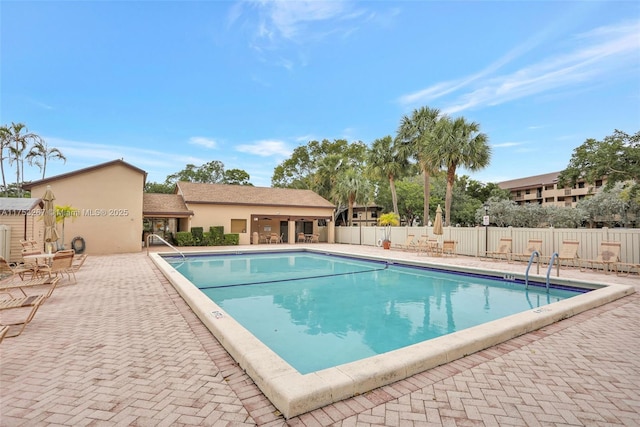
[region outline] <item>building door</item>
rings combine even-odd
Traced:
[[[288,221],[280,221],[280,234],[282,237],[282,241],[283,243],[287,242],[288,243],[289,242],[288,237]]]

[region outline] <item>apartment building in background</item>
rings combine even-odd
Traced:
[[[558,178],[561,172],[554,172],[540,175],[500,182],[498,185],[501,189],[509,190],[511,195],[511,199],[520,205],[530,203],[560,206],[575,207],[577,202],[594,194],[601,189],[606,182],[604,179],[598,180],[592,185],[582,181],[577,182],[573,187],[558,187]]]

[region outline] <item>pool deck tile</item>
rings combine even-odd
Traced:
[[[640,425],[640,328],[640,294],[634,294],[468,356],[352,398],[285,420],[213,337],[144,253],[89,257],[77,276],[78,284],[61,283],[20,336],[5,339],[0,345],[0,426],[77,426],[88,425],[111,426],[213,425],[226,426],[335,426],[498,425],[559,426],[572,425],[621,426]],[[482,261],[472,257],[434,258],[396,250],[386,251],[376,247],[316,244],[309,247],[358,253],[522,273],[526,265]],[[562,268],[561,277],[631,285],[640,292],[640,278],[636,275],[622,277]]]

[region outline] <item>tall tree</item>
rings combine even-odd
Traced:
[[[253,186],[250,182],[250,175],[246,171],[238,169],[229,169],[224,172],[223,177],[223,182],[226,184],[234,185],[238,185]]]
[[[4,162],[7,157],[7,152],[10,146],[11,142],[10,138],[11,132],[6,124],[0,127],[0,173],[2,177],[2,183],[4,195],[8,197],[8,191],[5,174],[4,167]]]
[[[408,163],[407,158],[401,155],[396,144],[394,144],[391,136],[386,136],[374,141],[369,152],[368,165],[371,175],[378,179],[383,178],[388,180],[392,197],[393,211],[396,215],[399,215],[398,205],[398,201],[395,183],[395,179],[401,176],[408,167]]]
[[[440,113],[438,109],[426,107],[422,107],[414,110],[411,116],[403,116],[397,133],[396,143],[398,144],[399,153],[406,158],[412,157],[417,161],[424,176],[424,214],[423,223],[427,225],[429,217],[430,176],[440,168],[440,161],[435,154],[437,150],[436,130],[439,119]]]
[[[575,185],[578,180],[583,179],[588,183],[594,184],[596,180],[606,178],[607,182],[606,186],[608,190],[618,182],[630,180],[640,184],[640,131],[631,136],[616,129],[613,134],[600,141],[591,138],[575,149],[570,160],[568,167],[560,173],[558,179],[561,186],[566,184]]]
[[[66,158],[58,148],[53,147],[49,147],[47,143],[43,139],[35,140],[26,156],[29,165],[36,164],[42,173],[42,179],[45,178],[47,163],[48,159],[54,159],[61,160],[66,163]]]
[[[37,134],[28,132],[28,130],[23,123],[13,123],[7,127],[7,145],[9,152],[9,164],[16,164],[16,185],[18,193],[18,197],[22,197],[23,192],[22,188],[25,151],[29,145],[31,143],[35,144],[43,140]]]
[[[168,184],[174,184],[179,181],[193,182],[198,183],[220,183],[223,181],[224,173],[224,165],[221,161],[213,160],[198,167],[192,164],[187,164],[183,170],[167,176],[165,183]]]
[[[332,192],[335,200],[345,201],[348,206],[348,222],[350,227],[352,224],[354,204],[358,201],[368,200],[371,188],[369,181],[364,177],[362,171],[355,168],[349,168],[338,176]]]
[[[325,139],[321,142],[311,140],[307,145],[298,147],[293,152],[291,157],[276,167],[272,177],[272,187],[310,189],[329,200],[332,198],[331,191],[331,181],[336,179],[336,172],[352,166],[359,167],[365,163],[367,150],[367,145],[359,141],[351,143],[343,139],[331,141]]]
[[[453,188],[456,176],[456,169],[461,166],[471,171],[475,171],[484,168],[489,164],[491,153],[487,135],[479,131],[480,125],[475,122],[467,122],[462,116],[453,120],[445,116],[439,121],[438,136],[439,142],[437,146],[436,155],[446,169],[445,226],[451,225],[451,208],[453,197]]]

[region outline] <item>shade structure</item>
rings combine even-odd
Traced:
[[[438,205],[436,212],[436,214],[433,227],[433,233],[436,235],[442,235],[443,233],[443,225],[442,210],[440,205]]]
[[[44,232],[44,238],[45,242],[54,242],[58,240],[59,236],[56,227],[56,221],[55,208],[54,204],[55,198],[50,186],[48,186],[42,199],[44,202],[44,213],[43,218],[45,227]]]

